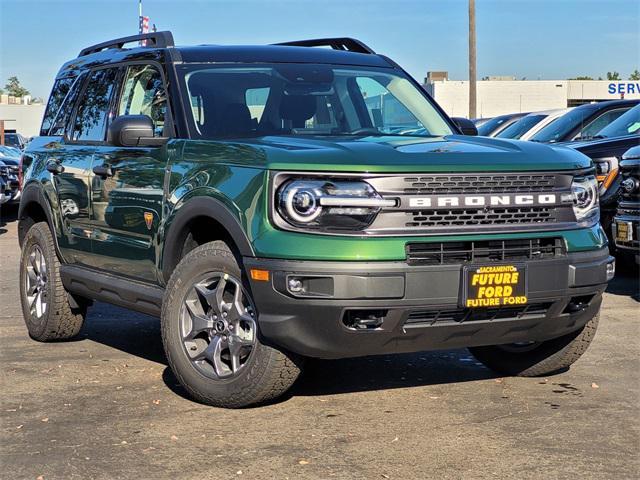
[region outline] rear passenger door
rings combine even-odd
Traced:
[[[93,230],[93,250],[100,268],[118,274],[150,282],[157,282],[156,261],[156,239],[162,213],[163,185],[166,162],[167,147],[120,147],[104,144],[97,147],[92,166],[94,172],[103,172],[92,176],[92,209],[91,222]],[[130,64],[124,70],[121,91],[114,110],[115,115],[147,115],[153,120],[155,136],[165,136],[165,121],[169,119],[165,84],[161,68],[155,64]]]

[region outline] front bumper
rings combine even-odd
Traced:
[[[462,264],[411,266],[404,262],[325,262],[277,260],[246,257],[244,263],[247,269],[269,270],[269,281],[250,280],[253,295],[259,315],[260,332],[266,342],[305,356],[320,358],[339,358],[381,354],[547,340],[578,330],[599,311],[602,295],[608,280],[607,265],[615,262],[605,247],[597,250],[569,253],[564,257],[525,262],[528,274],[528,302],[527,307],[468,310],[459,306],[462,284]],[[288,291],[288,279],[292,276],[308,278],[317,296],[298,297]],[[373,329],[353,322],[369,315],[375,319]]]

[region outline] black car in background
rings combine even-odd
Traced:
[[[639,104],[640,100],[615,100],[603,102],[587,104],[576,107],[532,136],[529,140],[544,143],[556,143],[580,140],[589,140],[599,133],[602,129],[611,123],[630,109]]]
[[[612,234],[618,252],[632,254],[635,258],[635,263],[640,264],[640,146],[636,146],[627,151],[623,156],[620,165],[621,187],[616,213],[612,226]]]
[[[0,205],[1,205],[10,199],[5,193],[7,189],[8,180],[8,176],[6,166],[0,159]]]
[[[611,224],[615,213],[621,182],[621,176],[619,175],[620,161],[627,150],[640,144],[640,105],[636,105],[600,131],[592,136],[592,140],[568,143],[567,146],[573,148],[590,157],[595,163],[599,186],[601,217],[601,222],[606,232],[611,234]]]
[[[486,136],[493,137],[502,131],[528,114],[529,112],[519,113],[500,115],[480,124],[476,123],[479,136]]]
[[[4,179],[5,185],[4,196],[5,194],[5,202],[18,203],[20,195],[19,182],[19,175],[20,151],[12,147],[0,146],[0,175],[2,175]]]
[[[471,120],[477,128],[491,120],[492,120],[493,117],[487,117],[483,118],[477,118],[471,119]]]
[[[24,150],[28,141],[25,137],[18,133],[14,132],[5,132],[4,144],[5,146],[17,148],[20,150]]]

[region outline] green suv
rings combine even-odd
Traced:
[[[307,358],[336,358],[466,347],[485,365],[503,374],[533,376],[564,370],[584,352],[596,331],[603,290],[615,271],[600,224],[596,180],[589,158],[569,148],[470,136],[475,130],[465,119],[452,120],[399,65],[350,38],[319,39],[264,46],[210,46],[175,47],[169,31],[111,40],[85,49],[58,72],[39,133],[23,155],[24,178],[19,220],[21,303],[30,336],[39,341],[67,340],[80,332],[87,309],[95,299],[160,317],[167,361],[180,382],[196,400],[217,406],[240,407],[273,400],[293,385]]]

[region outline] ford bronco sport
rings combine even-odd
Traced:
[[[615,269],[599,219],[597,184],[589,158],[569,148],[461,135],[476,130],[468,122],[451,120],[418,84],[392,60],[349,38],[310,40],[263,46],[210,46],[175,47],[169,31],[113,40],[87,48],[59,70],[39,135],[30,143],[23,158],[24,182],[19,217],[21,303],[30,336],[39,341],[65,340],[78,334],[91,301],[100,300],[161,317],[161,332],[167,359],[178,380],[195,399],[216,406],[239,407],[275,399],[297,379],[305,357],[336,358],[466,347],[484,364],[502,374],[534,376],[566,369],[585,351],[596,331],[602,294]],[[124,47],[143,40],[146,46]]]

